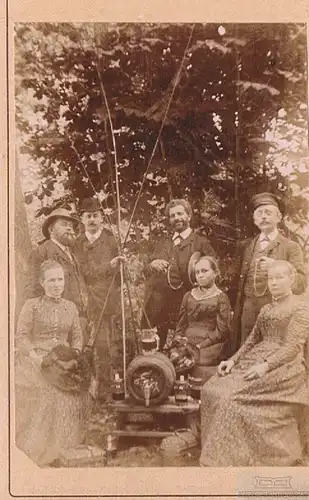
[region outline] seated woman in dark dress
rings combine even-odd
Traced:
[[[193,375],[200,376],[205,380],[214,373],[214,369],[224,357],[224,352],[229,340],[231,311],[229,299],[226,294],[219,289],[215,283],[216,279],[219,274],[218,264],[214,258],[210,256],[203,256],[198,258],[192,267],[192,278],[197,284],[191,291],[186,293],[183,299],[180,309],[178,323],[175,332],[175,339],[184,337],[198,349],[198,358],[193,371]]]
[[[228,360],[221,363],[218,368],[218,374],[206,382],[202,390],[201,415],[201,435],[202,449],[200,461],[202,466],[290,466],[296,464],[301,458],[302,452],[296,415],[301,407],[309,405],[308,386],[308,376],[304,362],[304,347],[309,337],[309,307],[302,296],[294,296],[292,292],[295,270],[288,261],[275,261],[268,271],[268,286],[274,301],[262,308],[252,332],[241,348]]]

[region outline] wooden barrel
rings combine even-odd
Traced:
[[[127,388],[128,392],[134,401],[140,404],[145,404],[145,394],[144,390],[145,384],[149,386],[149,399],[150,405],[156,405],[160,404],[166,400],[173,389],[176,378],[176,373],[173,364],[164,354],[157,352],[138,356],[129,364],[127,371]]]

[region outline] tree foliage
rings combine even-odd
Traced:
[[[225,24],[111,24],[37,23],[16,25],[16,115],[23,142],[23,150],[39,164],[41,183],[38,190],[26,193],[26,202],[31,202],[34,195],[43,201],[41,213],[48,213],[56,182],[60,175],[66,192],[56,202],[75,200],[78,204],[84,197],[93,195],[95,190],[113,218],[116,209],[114,154],[108,111],[111,115],[118,159],[122,217],[128,221],[163,121],[162,133],[146,177],[134,220],[132,236],[140,246],[143,237],[164,229],[161,223],[164,204],[171,197],[186,197],[193,203],[196,226],[204,226],[217,249],[226,253],[236,238],[252,234],[253,227],[248,213],[250,196],[255,192],[268,189],[281,195],[294,223],[304,224],[307,214],[306,190],[308,170],[307,166],[306,45],[305,24]],[[107,96],[108,110],[103,94]]]

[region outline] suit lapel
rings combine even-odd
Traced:
[[[193,241],[194,237],[194,232],[192,231],[189,236],[185,239],[181,240],[180,244],[175,247],[181,249],[182,249],[189,245]]]
[[[268,246],[266,250],[266,252],[268,256],[272,254],[273,250],[283,242],[283,236],[279,233],[275,239],[276,240],[271,241]]]
[[[255,247],[257,243],[259,236],[257,236],[251,240],[245,248],[244,253],[243,264],[242,275],[246,275],[248,271],[250,266],[250,262],[251,262]]]
[[[61,248],[55,243],[52,241],[50,241],[50,243],[53,247],[54,251],[59,255],[60,255],[62,259],[66,260],[67,262],[72,264],[73,256],[72,252],[70,252],[72,257],[72,261],[70,258],[68,254]]]

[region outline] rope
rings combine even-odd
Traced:
[[[193,24],[185,50],[182,59],[178,72],[177,71],[176,76],[172,90],[162,121],[155,144],[154,145],[149,161],[143,176],[142,182],[139,190],[137,196],[132,212],[129,223],[127,231],[124,239],[123,244],[126,242],[132,225],[133,220],[137,207],[146,179],[148,172],[156,150],[158,144],[160,139],[161,135],[169,110],[176,88],[180,80],[180,76],[182,71],[186,56],[189,47],[192,39],[195,24]]]
[[[104,102],[108,117],[112,139],[115,168],[115,184],[116,190],[117,212],[117,220],[119,243],[119,253],[121,253],[123,246],[121,240],[121,210],[120,199],[119,180],[118,163],[116,143],[113,125],[109,106],[105,90],[100,73],[100,59],[97,51],[96,50],[97,61],[96,66],[102,97]],[[124,268],[123,261],[120,261],[120,284],[121,288],[120,290],[121,306],[122,328],[123,354],[123,369],[124,389],[125,395],[127,394],[126,385],[126,332],[125,315],[124,292]]]
[[[80,155],[75,146],[71,138],[66,134],[72,148],[78,158],[79,162],[82,167],[84,172],[87,177],[95,195],[97,195],[97,193],[90,177],[82,159],[81,159]],[[113,235],[118,248],[119,248],[119,242],[115,235],[111,221],[108,215],[104,212],[104,208],[100,200],[98,199],[99,202],[102,209],[103,215],[106,219],[109,225],[109,227]]]

